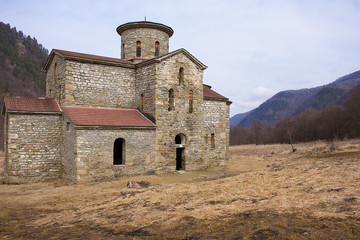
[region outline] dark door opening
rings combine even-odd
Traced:
[[[184,152],[184,148],[176,148],[176,170],[185,170]]]
[[[119,138],[114,141],[113,157],[113,165],[123,165],[125,161],[124,160],[124,153],[123,155],[124,149],[124,139],[120,138]]]

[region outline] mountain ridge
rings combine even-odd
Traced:
[[[279,119],[296,115],[301,113],[310,107],[316,110],[320,110],[330,105],[336,105],[343,104],[349,96],[352,89],[360,83],[360,71],[357,71],[338,78],[334,81],[328,84],[311,88],[307,88],[296,90],[290,90],[280,91],[260,105],[260,106],[248,112],[244,118],[244,113],[237,114],[230,118],[230,126],[238,126],[249,127],[254,119],[259,119],[265,123],[273,125]]]

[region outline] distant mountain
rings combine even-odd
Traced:
[[[239,125],[242,120],[250,113],[252,112],[250,111],[248,112],[237,114],[230,118],[230,126],[235,126]]]
[[[37,43],[36,39],[17,31],[15,27],[11,28],[10,25],[0,22],[0,104],[2,109],[4,96],[10,95],[11,96],[39,97],[45,96],[45,74],[42,70],[48,55],[48,50],[42,47],[42,45]],[[0,114],[0,149],[3,149],[3,129],[4,125],[3,120],[4,115]]]
[[[294,90],[290,90],[279,92],[259,106],[259,107],[245,114],[247,115],[240,114],[233,116],[230,120],[230,125],[233,126],[239,126],[238,125],[246,127],[250,126],[251,122],[256,119],[259,119],[263,122],[269,124],[274,124],[276,120],[286,117],[293,116],[301,113],[305,110],[309,108],[320,110],[330,105],[341,104],[348,98],[351,90],[360,83],[360,71],[358,71],[340,78],[335,81],[327,85],[308,89]]]

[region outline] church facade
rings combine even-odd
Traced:
[[[173,30],[166,25],[145,21],[128,23],[118,26],[117,31],[121,38],[121,58],[110,58],[55,49],[52,50],[44,67],[46,74],[46,98],[29,98],[5,97],[2,113],[5,114],[5,174],[10,182],[34,182],[49,178],[64,177],[76,181],[87,181],[136,174],[149,174],[180,170],[198,170],[226,163],[229,157],[229,99],[212,90],[210,86],[203,84],[203,72],[207,67],[183,48],[169,53],[169,39],[173,34]]]

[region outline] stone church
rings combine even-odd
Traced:
[[[51,52],[44,67],[46,74],[46,98],[5,97],[2,112],[5,116],[5,173],[9,182],[35,182],[51,178],[63,177],[76,181],[87,181],[136,174],[149,174],[180,170],[196,170],[224,164],[229,158],[229,99],[212,90],[211,86],[203,84],[203,72],[207,67],[183,48],[169,53],[169,39],[173,34],[173,29],[165,25],[147,21],[125,23],[116,29],[121,38],[121,58],[112,58],[54,49]]]

